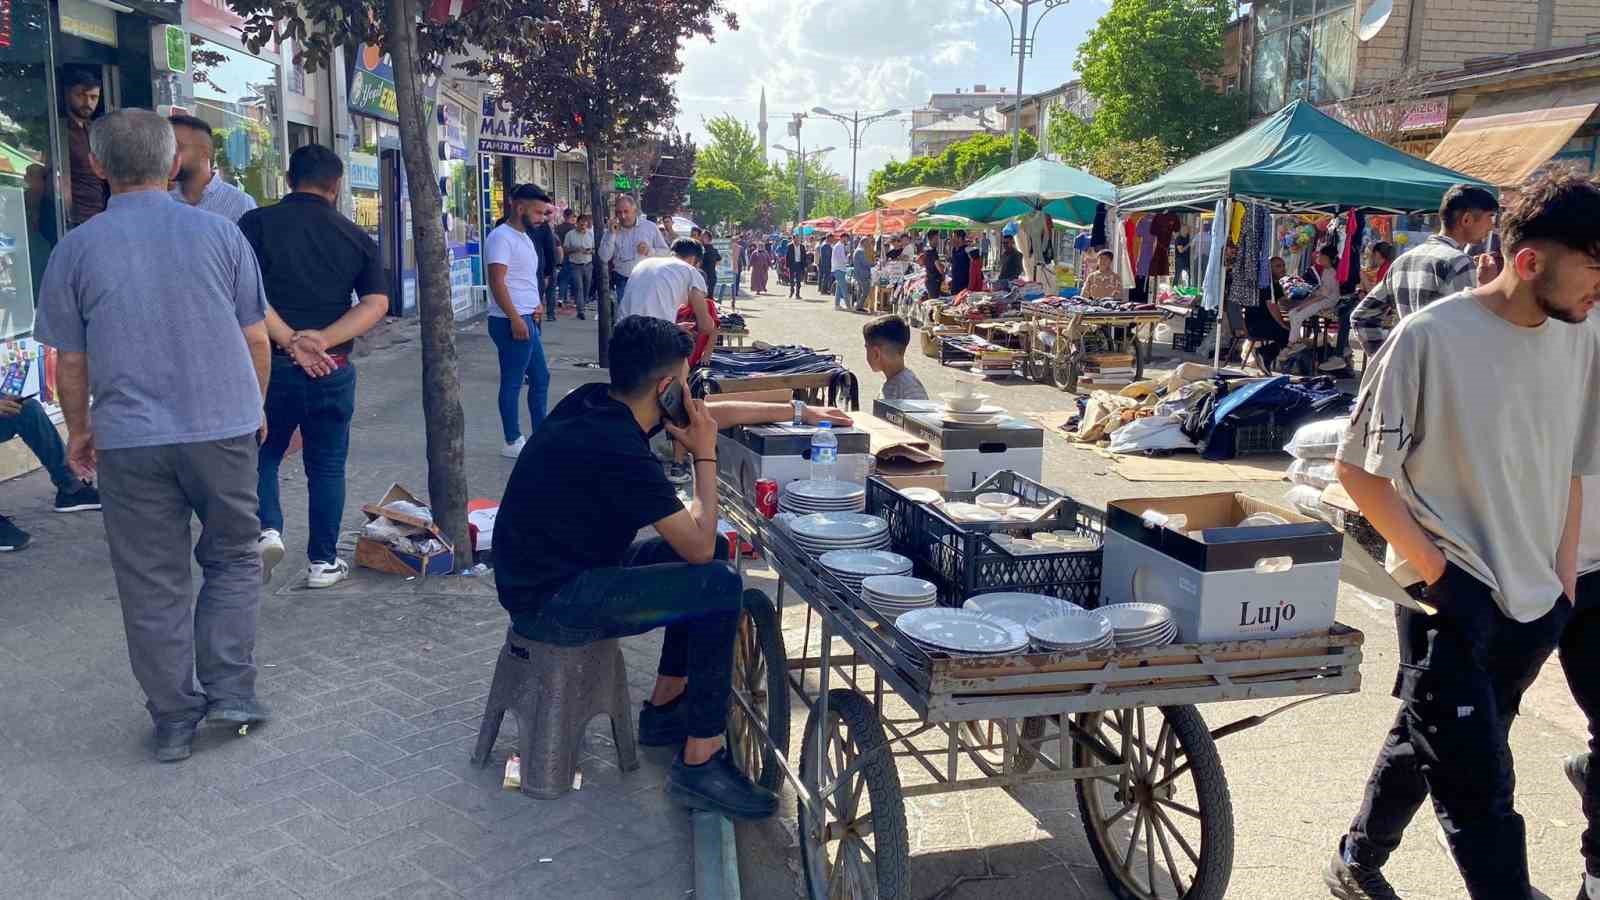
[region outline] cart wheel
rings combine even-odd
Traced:
[[[865,696],[844,688],[828,692],[828,721],[823,725],[822,778],[825,783],[839,782],[828,795],[821,797],[823,809],[814,813],[802,802],[798,818],[802,866],[810,900],[901,900],[909,895],[908,839],[903,798],[897,772],[875,710]],[[819,754],[816,715],[821,706],[814,706],[807,722],[800,762],[802,780],[810,792],[818,792],[816,767]]]
[[[1232,873],[1234,826],[1230,795],[1215,744],[1202,717],[1193,706],[1112,710],[1078,716],[1076,725],[1115,754],[1110,760],[1080,737],[1073,748],[1074,766],[1121,764],[1124,770],[1117,778],[1102,776],[1078,780],[1075,785],[1081,814],[1093,854],[1118,900],[1222,900]]]
[[[1135,370],[1134,377],[1135,382],[1143,380],[1145,362],[1149,354],[1149,348],[1143,346],[1135,333],[1130,336],[1130,352],[1133,357]]]
[[[1063,392],[1075,393],[1078,379],[1085,354],[1081,349],[1076,349],[1069,355],[1065,357],[1057,357],[1055,365],[1055,383]]]
[[[1026,717],[1022,722],[1019,737],[1019,741],[1011,760],[1011,770],[1018,774],[1024,774],[1032,770],[1039,759],[1038,753],[1035,748],[1028,746],[1027,742],[1037,743],[1043,738],[1049,717]]]
[[[776,761],[778,755],[787,756],[790,736],[790,700],[786,678],[786,655],[775,606],[761,590],[749,589],[744,592],[744,612],[741,616],[734,650],[733,690],[762,716],[761,725],[766,729],[768,740],[764,741],[739,702],[732,703],[727,728],[729,752],[739,769],[761,786],[777,791],[781,785],[784,773]]]

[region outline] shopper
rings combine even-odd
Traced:
[[[582,318],[582,303],[574,298],[575,289],[574,266],[572,262],[567,256],[565,238],[575,229],[577,216],[576,211],[569,207],[561,211],[561,220],[554,228],[556,243],[561,252],[561,261],[556,273],[556,293],[558,304],[572,303]]]
[[[703,274],[706,297],[715,298],[717,294],[717,267],[723,257],[713,244],[713,235],[710,229],[696,229],[698,239],[702,251],[699,265]]]
[[[130,661],[155,723],[155,754],[161,762],[186,759],[201,718],[235,727],[264,720],[268,713],[256,700],[255,630],[261,584],[255,490],[256,454],[269,371],[265,302],[255,255],[239,228],[221,217],[175,202],[166,190],[178,164],[174,132],[166,119],[149,110],[127,109],[97,120],[90,131],[92,166],[111,185],[108,209],[63,237],[51,257],[41,287],[35,338],[59,351],[56,378],[69,433],[68,462],[81,477],[98,472],[107,542],[122,608]],[[191,553],[204,578],[196,601],[191,582]],[[190,521],[196,515],[202,526],[198,544],[191,541]]]
[[[818,272],[818,292],[825,296],[833,292],[833,257],[831,251],[831,235],[821,234],[817,239],[815,255]]]
[[[750,244],[747,236],[742,237],[736,234],[730,247],[732,259],[733,275],[731,289],[731,298],[736,300],[739,294],[740,285],[747,262],[748,249]]]
[[[627,281],[637,263],[658,253],[664,254],[670,249],[659,228],[649,220],[640,216],[631,196],[619,193],[614,202],[613,213],[607,232],[601,240],[598,252],[601,261],[610,266],[610,283],[615,296],[620,298],[625,291]]]
[[[857,306],[858,310],[865,308],[872,291],[872,266],[869,260],[867,249],[868,242],[863,238],[855,247],[851,256],[851,265],[852,271],[861,292],[861,296]]]
[[[565,234],[563,241],[564,268],[567,272],[570,294],[576,307],[576,317],[580,320],[586,319],[585,310],[591,290],[595,241],[592,226],[592,219],[587,213],[576,217],[574,227]]]
[[[751,289],[752,293],[761,296],[765,295],[771,262],[771,253],[766,246],[758,244],[750,254]]]
[[[806,270],[808,266],[808,255],[799,233],[795,232],[790,242],[785,258],[785,263],[789,276],[789,297],[799,299],[801,292],[801,286],[804,282]]]
[[[1429,796],[1473,900],[1524,900],[1531,897],[1523,820],[1515,811],[1508,733],[1519,702],[1573,615],[1582,477],[1600,474],[1600,407],[1593,402],[1600,345],[1594,330],[1567,324],[1584,321],[1600,291],[1600,186],[1571,174],[1534,179],[1501,218],[1507,265],[1490,284],[1440,300],[1404,318],[1373,361],[1338,453],[1337,475],[1361,511],[1389,543],[1389,570],[1416,604],[1396,608],[1400,670],[1395,689],[1402,708],[1378,755],[1361,810],[1328,865],[1324,879],[1336,898],[1396,897],[1381,871],[1416,811]]]
[[[558,299],[555,282],[557,272],[561,263],[561,253],[552,221],[558,213],[556,207],[547,205],[543,215],[529,219],[532,224],[528,231],[529,237],[533,240],[538,256],[539,271],[538,278],[538,289],[545,306],[545,318],[547,322],[555,322]]]
[[[75,67],[66,71],[64,79],[65,134],[67,139],[69,164],[65,195],[68,229],[84,223],[107,208],[108,185],[91,163],[90,129],[96,120],[102,96],[102,85],[99,77],[88,69]]]
[[[1290,341],[1286,352],[1292,354],[1306,347],[1305,326],[1313,317],[1325,317],[1336,310],[1340,295],[1339,281],[1337,275],[1337,263],[1340,253],[1338,245],[1330,242],[1319,248],[1314,258],[1314,269],[1316,273],[1317,283],[1311,294],[1292,306],[1287,312]]]
[[[967,234],[965,230],[957,229],[952,234],[952,239],[950,249],[950,263],[949,272],[951,293],[958,293],[967,289],[970,278],[969,268],[970,264],[970,258],[967,252]]]
[[[1002,236],[1001,251],[998,279],[1001,283],[1009,285],[1014,283],[1022,278],[1023,270],[1023,257],[1016,245],[1014,236],[1007,234]],[[1120,282],[1117,288],[1120,294]]]
[[[1109,250],[1100,250],[1095,258],[1096,268],[1085,279],[1080,291],[1080,297],[1090,301],[1117,301],[1123,298],[1121,279],[1114,270],[1114,253]],[[1021,269],[1021,254],[1015,247],[1013,239],[1008,235],[1005,239],[1005,260],[1010,263],[1011,255],[1015,254],[1016,277],[1020,277]]]
[[[257,208],[256,200],[246,192],[224,181],[213,165],[214,151],[212,128],[205,120],[186,114],[173,114],[169,118],[175,133],[179,150],[180,168],[172,190],[174,197],[188,204],[237,222],[246,212]]]
[[[943,289],[944,273],[940,266],[939,260],[934,240],[930,237],[925,244],[918,261],[923,266],[927,293],[928,298],[938,298],[944,296]]]
[[[255,252],[269,305],[266,322],[273,345],[272,372],[265,403],[268,436],[259,451],[257,488],[261,529],[258,545],[265,581],[285,553],[278,473],[296,430],[301,436],[308,493],[307,552],[307,588],[328,588],[349,577],[349,564],[336,553],[345,502],[345,476],[358,376],[350,358],[354,340],[380,323],[389,309],[387,281],[377,243],[336,209],[345,167],[335,151],[313,143],[291,153],[287,176],[291,192],[274,205],[245,213],[238,225]]]
[[[828,248],[831,261],[830,267],[834,280],[833,291],[836,308],[847,308],[849,293],[849,255],[845,237],[841,235],[833,235],[832,245]]]
[[[869,368],[885,376],[885,382],[880,396],[886,400],[928,400],[928,394],[920,381],[906,365],[905,355],[911,339],[911,331],[904,319],[897,315],[887,315],[868,322],[863,328],[866,355]]]
[[[545,418],[549,379],[538,319],[540,309],[539,254],[530,235],[543,218],[551,198],[534,184],[523,184],[510,193],[511,208],[506,219],[489,234],[484,243],[484,257],[492,301],[486,328],[497,349],[499,368],[498,404],[505,442],[501,456],[517,459],[527,441],[520,429],[518,405],[524,382],[528,386],[529,434],[536,433]]]
[[[19,437],[44,467],[56,488],[54,510],[60,513],[98,510],[102,507],[99,495],[92,484],[73,473],[67,462],[66,451],[54,424],[40,402],[34,397],[16,397],[0,394],[0,445]],[[0,515],[0,552],[18,551],[29,545],[32,537],[4,515]]]

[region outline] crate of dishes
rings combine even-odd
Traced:
[[[1101,537],[1104,519],[1098,511],[1010,470],[996,473],[970,491],[941,492],[925,487],[898,487],[878,476],[867,482],[867,511],[887,522],[893,550],[914,560],[919,574],[937,584],[942,605],[957,606],[973,595],[999,591],[1043,593],[1090,607],[1098,603],[1102,563]]]

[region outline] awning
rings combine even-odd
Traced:
[[[1454,126],[1428,158],[1432,162],[1452,168],[1504,188],[1516,187],[1559,152],[1600,106],[1600,81],[1481,96],[1467,114]]]

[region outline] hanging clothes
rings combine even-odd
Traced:
[[[1135,268],[1135,276],[1141,278],[1149,276],[1154,257],[1156,241],[1153,230],[1153,226],[1156,216],[1142,216],[1136,229],[1139,243],[1137,264]]]
[[[1229,215],[1229,243],[1238,244],[1241,236],[1241,231],[1246,213],[1246,205],[1241,202],[1236,202],[1232,205]]]
[[[1178,216],[1169,212],[1159,214],[1151,218],[1150,232],[1154,239],[1152,254],[1146,273],[1151,276],[1168,276],[1173,274],[1171,266],[1171,245],[1174,237],[1180,229],[1182,224]]]
[[[1109,246],[1109,240],[1107,232],[1108,207],[1103,203],[1099,203],[1096,207],[1089,246],[1095,248],[1103,248]]]
[[[1228,220],[1229,211],[1226,199],[1218,201],[1216,205],[1202,294],[1202,304],[1206,309],[1216,311],[1221,307],[1223,300],[1223,292],[1224,250],[1228,241],[1223,239],[1222,229]]]
[[[1238,249],[1229,272],[1226,300],[1242,308],[1253,307],[1260,302],[1260,283],[1259,271],[1262,252],[1262,229],[1260,218],[1269,214],[1266,208],[1257,204],[1250,204],[1240,230]]]
[[[1272,283],[1270,262],[1274,247],[1274,217],[1266,206],[1260,206],[1257,218],[1257,227],[1260,250],[1258,257],[1258,290],[1270,290]]]

